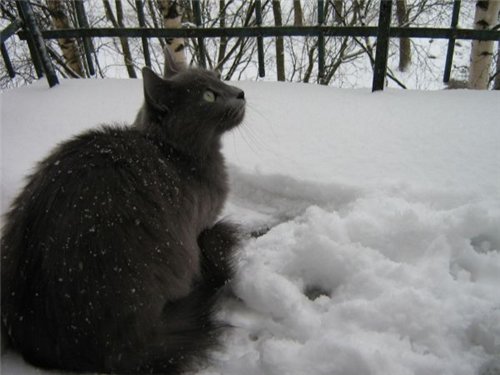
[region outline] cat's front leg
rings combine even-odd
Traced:
[[[240,241],[238,226],[232,223],[225,221],[219,221],[211,228],[205,230],[198,236],[198,242],[201,252],[201,262],[202,274],[205,281],[215,288],[219,288],[232,278],[234,273],[234,253],[236,248]]]

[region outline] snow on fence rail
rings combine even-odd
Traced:
[[[374,69],[372,91],[383,90],[386,74],[389,43],[389,38],[426,38],[449,39],[443,82],[449,82],[455,43],[457,39],[500,41],[500,32],[498,28],[483,30],[457,28],[461,0],[454,0],[450,28],[390,27],[393,0],[381,0],[378,26],[336,26],[324,24],[324,0],[317,0],[318,18],[316,26],[262,26],[262,6],[259,0],[255,1],[255,11],[256,27],[208,28],[202,27],[200,6],[200,0],[192,0],[194,16],[197,28],[146,28],[145,24],[142,0],[135,0],[140,28],[90,28],[88,24],[83,1],[73,0],[79,24],[79,28],[51,30],[39,30],[30,2],[17,0],[19,17],[1,32],[1,52],[7,69],[11,78],[15,77],[15,72],[10,61],[9,55],[4,43],[7,39],[15,34],[28,43],[33,63],[38,77],[46,76],[51,87],[59,83],[53,67],[51,59],[44,47],[44,39],[73,38],[82,38],[86,58],[90,71],[94,71],[91,55],[93,49],[92,38],[106,37],[141,38],[146,66],[151,65],[148,43],[148,38],[194,38],[198,39],[197,52],[201,66],[206,66],[205,55],[204,38],[257,38],[257,45],[259,76],[265,77],[265,66],[263,38],[268,37],[300,36],[318,38],[318,74],[322,78],[325,64],[325,36],[377,37],[376,57],[372,62]]]

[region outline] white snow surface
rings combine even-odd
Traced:
[[[234,82],[246,91],[248,109],[245,124],[224,138],[224,152],[229,165],[232,190],[223,215],[241,224],[244,232],[260,231],[261,237],[246,239],[240,251],[234,289],[236,297],[222,302],[221,319],[234,326],[224,335],[223,346],[212,353],[213,361],[198,371],[198,375],[235,374],[243,375],[322,374],[356,375],[371,374],[432,374],[469,375],[500,374],[500,92],[452,91],[425,92],[392,90],[377,93],[300,84]],[[1,153],[2,213],[6,210],[34,164],[59,142],[72,135],[102,123],[118,122],[131,123],[142,100],[141,80],[69,80],[50,90],[44,82],[1,93]],[[16,354],[8,351],[2,355],[2,374],[54,374],[28,365]]]

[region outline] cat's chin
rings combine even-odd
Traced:
[[[238,126],[243,122],[245,115],[245,105],[243,104],[234,111],[231,113],[231,117],[226,120],[222,125],[221,123],[220,129],[225,132],[230,130]]]

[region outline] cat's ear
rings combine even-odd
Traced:
[[[167,45],[164,50],[165,59],[164,72],[164,77],[167,78],[173,77],[173,76],[186,69],[185,63],[180,62],[182,63],[177,62],[173,53]]]
[[[147,67],[143,67],[142,71],[145,100],[147,104],[156,110],[162,112],[167,112],[169,108],[168,109],[169,98],[172,94],[172,83],[169,81],[164,79],[157,75],[154,71]]]

